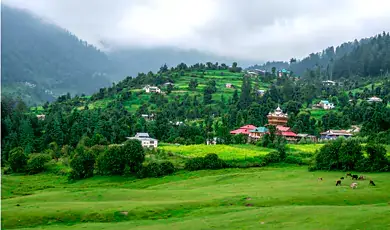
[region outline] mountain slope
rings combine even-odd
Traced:
[[[20,94],[27,102],[40,102],[67,92],[76,93],[91,93],[104,86],[110,83],[106,76],[106,72],[109,68],[109,62],[106,55],[87,43],[78,39],[77,37],[58,27],[43,21],[24,11],[19,10],[2,5],[2,25],[1,30],[2,38],[2,51],[1,55],[2,61],[2,83],[5,93],[16,94]],[[29,93],[24,93],[25,89],[29,89]]]

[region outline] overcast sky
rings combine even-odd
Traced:
[[[301,58],[313,52],[320,51],[328,46],[341,44],[342,42],[371,36],[384,31],[390,31],[390,1],[384,0],[239,0],[80,0],[3,0],[7,5],[28,9],[40,16],[46,18],[63,27],[85,40],[96,45],[102,40],[118,47],[146,47],[167,46],[211,52],[218,55],[244,59],[261,60],[288,60],[292,57]]]

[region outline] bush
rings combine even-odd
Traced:
[[[174,166],[171,162],[167,161],[167,162],[160,163],[154,162],[149,163],[148,165],[143,167],[137,172],[137,176],[140,178],[151,177],[159,177],[172,174],[175,170]]]
[[[191,171],[201,170],[205,168],[204,165],[204,158],[202,157],[197,157],[193,158],[188,159],[185,164],[185,169]]]
[[[299,157],[291,155],[289,155],[285,158],[285,162],[291,164],[295,164],[302,165],[303,163],[302,159]]]
[[[69,177],[69,179],[80,179],[92,177],[93,175],[95,161],[95,157],[92,151],[86,149],[82,146],[78,146],[76,150],[76,153],[73,159],[71,160],[70,165],[72,170],[71,171]]]
[[[30,157],[30,158],[27,163],[27,171],[28,169],[29,173],[34,174],[42,172],[45,170],[45,164],[51,160],[51,156],[47,154],[32,154]]]
[[[26,168],[27,164],[27,159],[28,159],[24,152],[23,148],[19,147],[18,147],[16,148],[15,148],[10,151],[9,164],[11,170],[16,173],[20,172],[24,172]]]
[[[264,159],[265,164],[274,163],[276,163],[281,162],[282,158],[281,160],[280,153],[276,151],[272,151],[274,152],[271,152],[265,155],[263,161]]]
[[[219,158],[217,154],[208,154],[204,157],[199,157],[188,159],[185,165],[185,169],[186,169],[190,171],[200,170],[207,169],[220,169],[228,167],[228,165],[224,160],[220,159]]]
[[[218,155],[213,153],[211,154],[207,154],[204,158],[204,165],[205,169],[221,169],[225,167],[226,165],[225,161],[224,161],[221,159],[219,159]]]

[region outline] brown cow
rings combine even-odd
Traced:
[[[358,179],[361,180],[365,180],[366,179],[365,176],[361,175],[361,177],[360,175]]]

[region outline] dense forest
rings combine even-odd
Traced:
[[[344,43],[336,47],[329,47],[318,53],[313,53],[301,60],[296,60],[295,58],[291,58],[290,62],[268,62],[262,65],[255,65],[247,69],[263,69],[270,72],[273,66],[274,67],[279,70],[284,68],[290,70],[297,75],[304,77],[305,76],[309,77],[316,71],[324,80],[353,79],[367,77],[383,76],[388,73],[390,65],[390,38],[389,33],[384,32],[382,33],[370,38],[361,39],[360,41],[356,40],[352,42]]]

